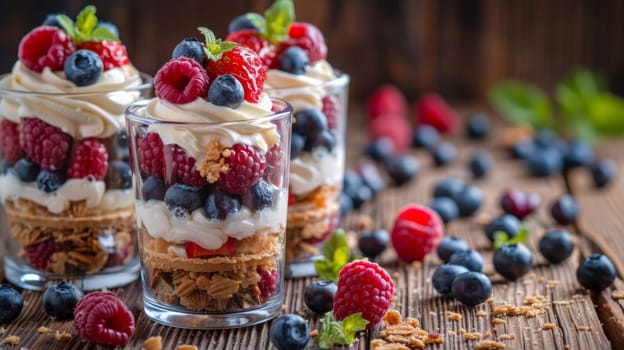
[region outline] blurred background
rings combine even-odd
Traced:
[[[351,102],[362,103],[373,89],[383,83],[393,83],[400,87],[411,102],[422,92],[437,91],[448,99],[470,101],[484,98],[489,88],[498,81],[512,77],[529,81],[549,90],[573,68],[584,66],[603,74],[611,90],[621,95],[624,91],[624,0],[317,0],[311,1],[295,0],[296,20],[316,24],[325,35],[329,50],[328,60],[336,67],[352,75]],[[55,1],[33,0],[1,0],[0,5],[0,71],[8,72],[16,59],[19,41],[28,31],[42,22],[48,13],[63,12],[73,18],[87,4],[96,4],[98,18],[116,23],[133,62],[140,70],[153,74],[169,57],[174,46],[185,37],[198,35],[196,28],[205,25],[223,37],[227,34],[227,24],[233,17],[248,11],[262,12],[271,4],[272,0],[239,0],[217,1],[193,0],[175,1],[153,0],[103,0],[99,1],[63,0]]]

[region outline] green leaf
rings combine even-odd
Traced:
[[[95,6],[89,5],[84,8],[78,15],[76,21],[76,25],[78,32],[82,33],[83,35],[87,36],[92,33],[97,24],[98,20],[95,14],[96,10]]]
[[[323,256],[315,261],[315,268],[320,279],[337,282],[340,269],[350,261],[350,252],[345,232],[339,229],[333,232],[332,236],[328,239],[323,248],[322,251]]]
[[[58,15],[57,14],[57,19],[65,32],[72,38],[76,37],[77,35],[76,30],[75,32],[74,24],[73,20],[66,15],[62,14]]]
[[[495,250],[499,249],[501,247],[506,243],[509,241],[509,237],[507,233],[503,231],[496,231],[494,234],[494,240],[493,245]]]
[[[288,31],[295,18],[294,4],[293,4],[292,0],[277,0],[264,12],[264,16],[266,23],[266,33],[265,35],[268,41],[272,43],[276,43],[284,40],[288,38]]]
[[[619,135],[624,133],[624,99],[609,93],[601,93],[593,98],[589,103],[588,119],[595,129],[602,134],[609,135]]]
[[[341,321],[343,324],[344,332],[350,344],[354,342],[355,337],[358,332],[364,330],[369,321],[363,318],[361,313],[356,313],[351,315],[350,315],[345,318]]]
[[[597,75],[586,69],[579,69],[569,74],[555,89],[555,93],[556,99],[564,116],[569,116],[586,115],[589,109],[590,101],[595,97],[604,91],[604,83]]]
[[[217,39],[213,32],[209,29],[205,27],[198,27],[198,31],[205,37],[204,52],[206,53],[208,60],[219,61],[224,53],[229,51],[233,48],[240,45],[238,43]]]
[[[515,236],[514,235],[511,239],[506,232],[502,231],[496,231],[494,234],[494,243],[493,243],[495,250],[499,249],[505,244],[510,244],[519,243],[526,244],[530,235],[530,231],[526,225],[522,224],[518,230]]]
[[[261,33],[266,36],[267,30],[267,26],[265,18],[261,15],[257,13],[253,12],[248,12],[250,13],[245,14],[245,17],[251,21],[255,26],[259,28],[260,33]]]
[[[552,127],[552,109],[551,104],[545,92],[534,86],[518,81],[508,81],[497,85],[489,92],[489,99],[492,104],[502,116],[514,123],[519,124],[530,125],[537,128],[547,128]]]
[[[89,35],[90,41],[110,41],[119,42],[120,40],[118,37],[107,28],[102,26],[99,26]]]
[[[348,316],[341,321],[336,321],[332,313],[326,313],[321,322],[321,327],[317,339],[317,344],[320,349],[330,349],[335,345],[351,345],[355,341],[355,337],[359,331],[363,331],[368,323],[368,321],[362,318],[362,313],[356,313]]]

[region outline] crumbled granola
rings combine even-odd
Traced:
[[[557,326],[553,323],[545,323],[541,328],[542,330],[546,330],[555,329],[556,327]]]
[[[64,342],[71,340],[72,336],[70,333],[64,331],[62,332],[56,331],[54,336],[57,341]]]
[[[150,337],[146,340],[145,341],[143,345],[142,350],[162,350],[162,337],[160,336],[153,336],[151,337]]]
[[[476,316],[479,317],[483,317],[487,316],[487,313],[485,311],[481,310],[479,310],[478,312],[477,310]]]
[[[620,290],[614,290],[612,294],[612,299],[615,300],[619,300],[624,299],[624,291]]]
[[[424,349],[427,344],[444,344],[444,337],[438,333],[430,333],[420,328],[420,323],[416,318],[407,317],[402,320],[400,313],[396,310],[389,310],[384,316],[383,320],[386,329],[381,330],[379,335],[382,339],[376,339],[371,342],[372,348],[378,350],[411,349]]]
[[[1,341],[0,344],[19,345],[20,341],[20,337],[12,335],[10,336],[8,336]]]
[[[204,157],[196,166],[197,169],[202,177],[206,178],[209,183],[215,183],[219,178],[221,173],[228,171],[228,167],[223,160],[231,155],[231,151],[227,149],[224,149],[218,141],[210,141],[206,147],[207,151],[204,156]]]
[[[476,342],[473,347],[476,350],[487,350],[504,349],[506,348],[506,344],[499,342],[491,340],[481,340],[483,341]]]
[[[455,321],[459,321],[462,319],[462,315],[458,313],[450,311],[445,311],[445,316],[450,320]]]
[[[178,347],[177,350],[198,350],[198,347],[194,345],[183,344]]]

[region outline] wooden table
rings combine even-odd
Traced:
[[[606,141],[598,147],[598,154],[610,156],[618,161],[621,177],[606,190],[591,189],[587,172],[575,171],[564,177],[541,179],[529,177],[521,163],[513,160],[498,146],[499,128],[486,141],[474,142],[457,135],[453,139],[458,146],[459,158],[449,167],[435,168],[425,151],[413,151],[421,160],[422,170],[415,180],[399,188],[389,188],[359,210],[348,215],[342,223],[348,231],[359,225],[363,217],[371,217],[375,227],[390,228],[395,215],[407,203],[429,203],[433,184],[444,176],[450,175],[468,178],[467,159],[477,149],[489,149],[495,160],[494,170],[487,179],[474,181],[485,193],[485,201],[476,216],[450,223],[445,233],[463,238],[483,253],[486,265],[484,271],[492,279],[494,301],[471,308],[441,297],[431,288],[431,275],[440,262],[435,256],[430,256],[419,266],[398,262],[391,249],[379,259],[392,275],[396,285],[396,300],[393,307],[403,315],[418,318],[423,329],[441,334],[445,339],[444,345],[428,345],[427,349],[473,349],[477,340],[467,341],[462,333],[478,332],[484,339],[502,342],[510,349],[624,349],[623,283],[618,279],[614,290],[591,294],[580,288],[574,275],[579,260],[595,251],[604,251],[616,263],[620,276],[624,275],[624,193],[622,141]],[[482,231],[482,225],[487,219],[499,214],[498,199],[503,190],[509,187],[539,193],[544,201],[539,212],[526,221],[533,231],[528,247],[534,252],[534,267],[528,275],[515,282],[507,282],[494,272],[491,262],[492,251]],[[163,349],[174,349],[183,344],[194,344],[200,349],[272,349],[268,336],[269,323],[242,329],[205,331],[176,329],[152,323],[143,313],[140,282],[114,290],[129,306],[136,318],[136,331],[127,349],[139,349],[148,337],[158,335],[163,337]],[[1,338],[14,334],[21,338],[20,346],[0,345],[1,349],[97,349],[78,337],[71,322],[55,322],[44,313],[41,304],[41,293],[24,291],[25,307],[18,319],[7,325]],[[581,205],[581,219],[577,227],[567,228],[577,234],[578,245],[572,258],[559,265],[550,265],[537,253],[536,242],[545,230],[555,225],[548,212],[549,203],[566,191],[572,191]],[[285,309],[289,312],[302,312],[314,328],[318,323],[318,317],[305,310],[302,294],[305,287],[313,278],[287,280],[285,284]],[[530,296],[545,296],[541,314],[534,317],[520,316],[494,316],[496,307],[506,304],[521,306]],[[365,140],[365,133],[356,115],[352,115],[348,138],[348,165],[354,167],[361,159],[361,150]],[[369,349],[371,340],[377,337],[381,327],[362,334],[352,349]],[[63,343],[55,339],[54,331],[67,332],[73,336]],[[37,330],[41,325],[52,329],[52,333],[38,335]],[[448,318],[447,311],[459,313],[462,319],[454,321]],[[313,339],[306,348],[315,349]]]

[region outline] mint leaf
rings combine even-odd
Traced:
[[[315,268],[320,279],[324,280],[337,282],[340,269],[350,261],[350,252],[345,232],[338,228],[332,235],[325,244],[322,250],[323,256],[314,262]]]
[[[362,318],[362,313],[356,313],[351,315],[340,321],[336,321],[332,313],[326,313],[321,322],[321,328],[317,337],[317,344],[320,349],[330,349],[335,345],[351,345],[355,340],[355,336],[359,331],[363,331],[368,323],[368,321]]]
[[[509,241],[509,237],[507,233],[503,231],[496,231],[494,234],[494,240],[493,245],[495,250],[496,250],[500,248],[506,243]]]
[[[356,334],[360,331],[364,330],[369,321],[363,318],[361,313],[357,313],[350,315],[345,318],[341,321],[343,325],[344,332],[350,344],[354,341]]]
[[[502,116],[514,123],[519,124],[530,125],[537,128],[548,128],[552,126],[552,107],[547,95],[540,89],[534,86],[518,81],[508,81],[497,85],[489,92],[489,99],[492,104]]]
[[[119,43],[120,39],[106,27],[97,26],[98,20],[96,16],[95,17],[96,10],[95,6],[89,5],[84,8],[78,15],[75,24],[72,19],[65,15],[58,15],[57,18],[63,29],[75,44],[92,41],[96,42],[105,41],[114,41]]]
[[[496,231],[494,234],[494,243],[493,243],[495,250],[499,249],[505,244],[510,244],[519,243],[526,244],[530,235],[530,231],[526,225],[522,224],[519,229],[515,236],[514,235],[511,239],[506,232],[502,231]]]
[[[219,61],[224,53],[229,51],[233,48],[240,45],[238,43],[217,39],[213,32],[209,29],[205,27],[198,27],[198,31],[205,37],[204,52],[206,53],[208,60]]]
[[[260,33],[266,35],[267,31],[267,26],[265,18],[261,15],[257,13],[253,12],[248,12],[250,13],[245,14],[245,17],[251,21],[255,26],[259,28]]]
[[[68,15],[60,14],[62,15],[57,15],[57,19],[65,32],[68,33],[66,34],[72,38],[73,38],[77,36],[77,34],[74,27],[74,23],[72,19],[67,16]]]
[[[119,41],[119,38],[107,28],[102,26],[99,26],[89,35],[90,41]]]
[[[79,32],[86,36],[92,32],[96,26],[98,20],[96,16],[95,17],[96,10],[95,6],[89,5],[84,8],[78,15],[76,21],[76,26]]]
[[[604,91],[604,82],[596,75],[590,71],[585,69],[579,69],[569,74],[555,89],[555,93],[556,99],[560,107],[562,113],[565,117],[574,116],[582,116],[587,114],[591,100]]]
[[[272,43],[276,43],[287,39],[290,26],[295,21],[295,14],[293,0],[276,0],[264,13],[264,18],[266,22],[266,31],[265,36],[268,41]]]
[[[618,135],[624,133],[624,99],[609,93],[601,93],[593,98],[588,105],[588,119],[595,129],[602,134],[607,135]]]

